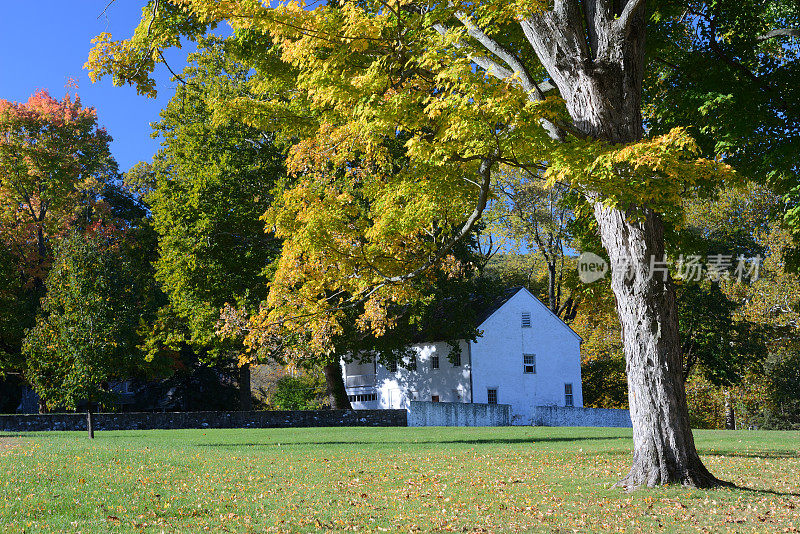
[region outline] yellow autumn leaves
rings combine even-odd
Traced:
[[[666,134],[621,146],[607,145],[595,140],[575,142],[559,147],[545,174],[548,183],[562,182],[601,195],[607,205],[647,206],[673,218],[678,223],[683,199],[690,191],[694,194],[710,193],[724,183],[733,183],[737,178],[733,169],[728,164],[699,157],[699,149],[695,141],[685,128],[675,128]]]

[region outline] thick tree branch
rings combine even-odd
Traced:
[[[522,88],[529,93],[533,93],[535,100],[543,100],[544,96],[542,90],[529,74],[528,70],[521,61],[512,53],[506,49],[477,26],[468,16],[461,12],[456,12],[455,16],[463,25],[466,29],[469,35],[477,41],[493,54],[506,63],[519,78]]]
[[[510,70],[504,67],[497,62],[486,56],[478,56],[473,54],[469,54],[468,58],[486,71],[486,72],[499,79],[504,80],[509,78],[514,74]],[[431,27],[444,37],[447,33],[448,29],[443,23],[436,23]],[[462,43],[455,43],[456,48],[462,48],[466,45]]]
[[[764,34],[757,37],[756,39],[760,42],[772,39],[778,37],[786,36],[791,37],[800,38],[800,29],[796,28],[780,28],[778,29],[774,29]]]
[[[490,189],[491,175],[491,168],[494,163],[494,159],[484,158],[481,163],[478,172],[481,179],[478,199],[475,207],[461,227],[459,231],[446,242],[426,263],[409,273],[388,277],[384,276],[385,280],[382,285],[404,282],[409,280],[418,276],[436,264],[448,254],[457,243],[471,232],[475,224],[480,218],[487,204]]]
[[[510,61],[509,66],[515,70],[513,71],[487,56],[480,56],[473,54],[468,54],[469,59],[482,68],[489,74],[499,79],[504,80],[512,79],[514,83],[524,90],[531,101],[539,101],[544,99],[544,92],[554,89],[556,87],[548,82],[538,84],[532,79],[522,63],[513,55],[492,39],[465,17],[464,20],[459,19],[467,28],[468,33],[489,51],[501,58],[505,57]],[[545,119],[541,119],[542,126],[553,140],[563,140],[565,136],[565,130],[575,134],[574,130],[563,125],[557,125]],[[446,35],[448,29],[443,23],[435,23],[432,28],[442,35]],[[458,49],[466,46],[462,43],[454,43]],[[515,74],[519,74],[517,78],[512,78]],[[472,29],[467,25],[469,23]]]
[[[624,33],[627,33],[629,29],[634,16],[639,8],[643,8],[646,0],[628,0],[619,17],[616,22],[617,28]]]
[[[555,89],[554,85],[547,81],[540,83],[535,82],[531,77],[520,60],[504,49],[476,26],[470,22],[477,32],[484,35],[488,43],[495,43],[497,47],[490,47],[473,35],[467,27],[468,33],[487,49],[505,62],[511,69],[504,66],[497,61],[487,56],[480,56],[473,54],[468,55],[469,59],[496,78],[502,80],[507,80],[513,77],[516,72],[521,76],[513,82],[527,92],[532,100],[543,100],[545,92]],[[447,33],[448,29],[443,23],[436,23],[431,27],[443,36]],[[505,58],[496,53],[495,50],[504,52],[512,63],[507,62]],[[466,46],[462,43],[454,43],[458,49]]]

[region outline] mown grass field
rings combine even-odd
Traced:
[[[704,459],[714,473],[737,484],[741,489],[697,490],[677,487],[628,493],[610,486],[624,474],[631,456],[630,430],[614,429],[516,427],[512,428],[364,428],[148,431],[99,432],[93,442],[80,433],[0,434],[0,532],[210,532],[419,531],[513,532],[800,532],[800,432],[746,432],[696,431],[696,437]]]

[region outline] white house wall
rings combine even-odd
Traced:
[[[471,402],[470,368],[470,348],[466,341],[460,341],[461,353],[461,366],[454,366],[449,359],[450,345],[445,342],[424,343],[411,346],[417,355],[417,371],[398,366],[396,373],[381,365],[372,363],[362,364],[351,363],[343,365],[343,373],[349,395],[367,394],[373,390],[376,394],[376,400],[372,401],[350,400],[354,409],[395,408],[408,408],[410,400],[430,401],[434,396],[438,396],[441,402]],[[362,375],[375,369],[374,389],[367,386],[354,386],[362,380],[353,377]],[[439,369],[432,369],[432,358],[435,354],[439,356]]]
[[[512,405],[513,424],[530,424],[534,406],[543,405],[565,406],[565,383],[573,384],[573,406],[582,407],[580,356],[580,338],[525,289],[519,291],[481,325],[482,335],[471,347],[473,378],[473,401],[477,403],[487,403],[489,389],[497,389],[497,403]],[[536,355],[536,374],[523,374],[523,357],[526,353]],[[531,312],[531,328],[522,328],[522,312]]]

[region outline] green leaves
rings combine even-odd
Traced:
[[[162,114],[156,130],[165,140],[149,171],[133,173],[139,182],[147,182],[145,199],[151,208],[154,226],[159,235],[159,257],[156,263],[156,276],[168,296],[172,314],[185,324],[187,343],[198,350],[205,359],[227,358],[243,349],[238,341],[224,341],[217,333],[221,310],[226,303],[254,311],[266,297],[267,281],[263,274],[280,250],[280,242],[267,232],[261,217],[271,204],[273,191],[284,179],[283,153],[272,135],[245,125],[234,117],[217,112],[221,102],[250,96],[248,68],[235,60],[236,46],[213,38],[201,41],[199,52],[190,57],[191,63],[184,73],[187,85],[180,86]],[[161,340],[168,346],[180,345],[172,334]],[[156,352],[162,348],[155,342],[149,349]]]
[[[53,267],[47,279],[47,292],[35,327],[27,332],[23,348],[26,364],[25,376],[49,407],[75,408],[82,401],[96,402],[107,399],[108,393],[101,385],[112,377],[127,378],[142,363],[135,348],[140,311],[134,291],[134,274],[126,258],[118,253],[113,244],[101,235],[87,236],[72,234],[60,243]]]

